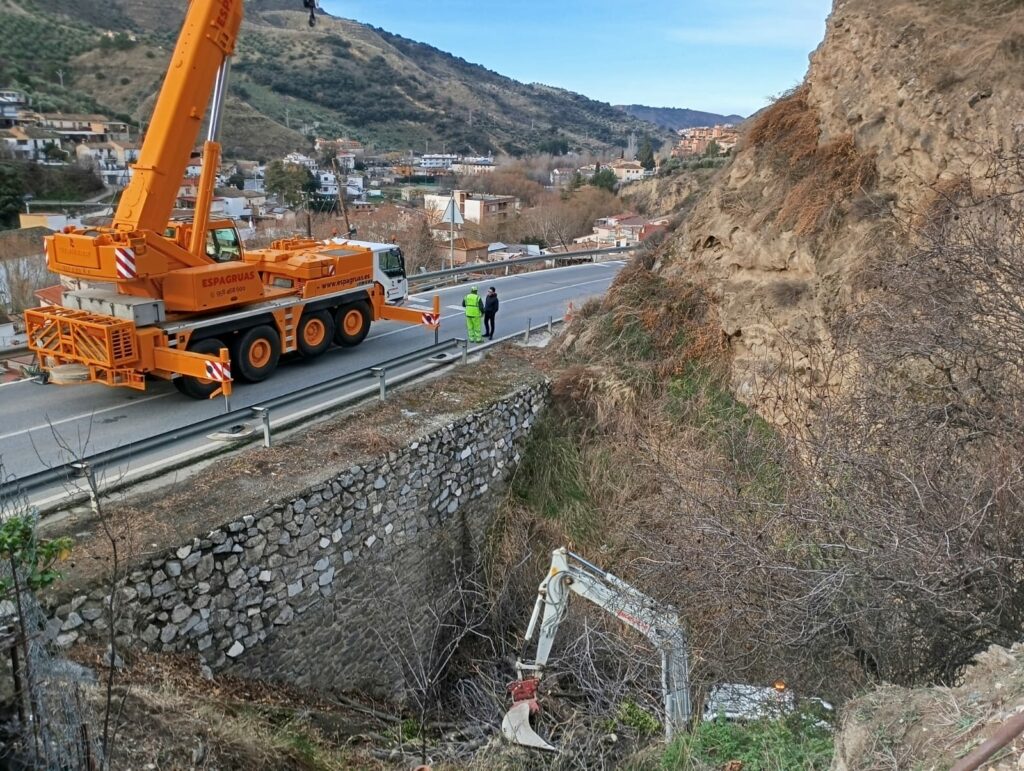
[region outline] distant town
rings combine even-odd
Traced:
[[[263,246],[278,238],[301,234],[322,238],[350,234],[356,238],[396,242],[408,253],[410,268],[421,270],[549,252],[568,252],[638,244],[666,230],[667,216],[624,210],[627,204],[610,193],[628,191],[629,185],[655,177],[664,166],[699,160],[712,163],[730,154],[738,139],[738,130],[732,124],[680,130],[674,148],[639,147],[634,135],[619,158],[599,158],[574,155],[551,156],[545,166],[485,155],[467,155],[448,152],[379,152],[350,137],[316,138],[310,149],[273,159],[226,159],[218,169],[211,216],[235,219],[246,245]],[[0,88],[0,156],[41,166],[89,171],[102,183],[101,194],[81,201],[46,201],[26,196],[13,229],[0,231],[0,315],[13,315],[38,302],[37,292],[57,279],[46,272],[42,236],[69,227],[108,224],[119,192],[130,182],[142,145],[137,127],[99,114],[44,113],[35,111],[22,91]],[[585,222],[563,210],[572,223],[563,228],[545,221],[538,213],[567,209],[566,195],[587,185],[608,192]],[[180,182],[175,216],[189,217],[196,206],[202,162],[198,149]],[[458,210],[457,224],[442,219],[453,201]],[[6,344],[0,326],[0,348]]]

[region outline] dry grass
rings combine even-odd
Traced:
[[[862,201],[875,184],[877,177],[874,152],[864,153],[857,147],[851,135],[844,135],[822,144],[820,140],[820,122],[814,109],[808,102],[809,86],[803,85],[775,102],[758,117],[747,134],[746,141],[785,183],[781,186],[781,196],[777,191],[778,211],[773,220],[778,227],[792,230],[799,236],[810,237],[829,232],[847,212],[853,200]]]
[[[310,771],[347,768],[384,768],[382,764],[348,746],[348,739],[387,730],[378,721],[288,686],[221,676],[210,682],[202,678],[194,662],[183,656],[136,654],[128,667],[119,674],[114,703],[119,713],[112,770],[156,767],[163,769],[252,769]],[[102,668],[99,649],[78,648],[76,659],[98,670]],[[99,711],[102,707],[100,689],[89,687],[85,699]]]
[[[767,154],[775,169],[796,172],[814,155],[819,141],[820,125],[817,116],[808,102],[810,87],[805,84],[783,96],[760,114],[750,128],[745,138],[746,143]]]
[[[799,236],[815,235],[835,224],[844,212],[842,207],[846,202],[872,189],[877,177],[874,153],[866,154],[858,150],[851,135],[846,135],[817,147],[810,159],[805,175],[790,189],[775,220],[780,226],[791,229]]]

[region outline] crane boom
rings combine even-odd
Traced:
[[[545,668],[560,624],[567,610],[570,593],[574,593],[592,602],[647,637],[659,652],[662,660],[662,692],[664,705],[666,740],[671,741],[674,732],[684,729],[690,719],[689,670],[686,636],[681,621],[671,609],[663,607],[630,584],[564,548],[553,551],[550,570],[540,584],[537,597],[524,638],[523,650],[516,663],[517,679],[510,687],[514,703],[502,722],[503,734],[513,742],[542,749],[554,750],[530,728],[528,716],[537,710],[536,690]],[[525,652],[539,628],[536,656],[531,660],[525,658]]]
[[[133,176],[122,196],[113,221],[116,230],[163,232],[172,211],[193,148],[198,138],[202,121],[227,58],[233,54],[243,15],[243,0],[192,0],[156,103]]]
[[[111,227],[67,228],[46,238],[47,266],[62,278],[59,303],[25,311],[27,337],[41,367],[54,383],[93,382],[144,390],[150,377],[173,381],[180,392],[197,399],[231,394],[234,367],[240,380],[259,383],[274,371],[282,354],[296,353],[305,359],[322,355],[332,344],[349,347],[361,344],[374,320],[394,320],[436,329],[440,321],[440,300],[435,296],[432,309],[400,307],[409,294],[403,254],[396,245],[349,241],[327,243],[301,238],[282,239],[261,250],[245,250],[231,219],[210,217],[221,148],[217,140],[229,67],[242,20],[244,0],[191,0],[130,182],[123,195]],[[193,219],[172,219],[173,207],[208,105],[210,109],[195,214]],[[318,0],[302,0],[313,27]]]

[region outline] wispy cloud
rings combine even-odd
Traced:
[[[751,2],[716,2],[713,12],[708,8],[709,13],[695,13],[686,23],[668,28],[666,34],[669,40],[696,45],[722,47],[788,49],[798,48],[810,51],[821,40],[824,30],[824,18],[829,4],[820,0],[799,0],[787,3],[782,0],[772,3],[755,0]]]

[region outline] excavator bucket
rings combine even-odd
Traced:
[[[523,701],[517,703],[507,711],[502,720],[502,734],[512,743],[538,749],[556,752],[556,748],[545,741],[534,731],[530,725],[529,719],[531,712],[530,702]]]

